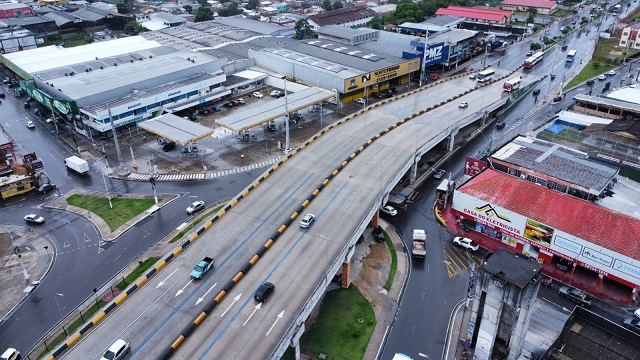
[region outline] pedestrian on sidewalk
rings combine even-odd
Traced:
[[[241,161],[245,160],[244,159],[244,154],[241,154],[240,157],[241,157]]]

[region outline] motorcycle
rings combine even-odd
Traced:
[[[547,286],[545,287],[550,287],[552,283],[552,279],[550,278],[544,278],[546,279],[542,280],[542,285]]]

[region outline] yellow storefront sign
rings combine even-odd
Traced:
[[[413,59],[402,63],[350,78],[345,80],[345,92],[349,92],[355,90],[364,88],[364,87],[390,80],[397,77],[419,70],[420,64],[420,59]]]

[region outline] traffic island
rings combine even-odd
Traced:
[[[158,195],[158,203],[155,204],[154,197],[149,195],[123,194],[111,194],[109,199],[102,193],[76,188],[69,192],[45,205],[45,207],[72,212],[89,220],[97,227],[104,241],[114,240],[137,223],[178,197],[178,195],[166,194]]]

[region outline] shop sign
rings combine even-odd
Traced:
[[[475,176],[483,170],[487,168],[488,167],[488,163],[486,161],[480,160],[467,156],[465,161],[465,165],[464,174],[467,175],[474,177]]]
[[[582,246],[574,242],[557,235],[554,239],[554,244],[575,254],[578,255],[582,252]]]
[[[345,92],[349,92],[358,89],[362,89],[366,86],[373,87],[374,84],[390,80],[409,73],[419,70],[420,63],[420,59],[413,59],[402,63],[354,77],[345,80]]]
[[[606,267],[610,267],[613,261],[613,258],[598,251],[585,247],[584,252],[583,250],[582,256],[594,262],[596,262],[608,266]]]
[[[616,259],[613,266],[614,269],[622,273],[630,276],[637,279],[640,279],[640,268],[638,267],[623,261]]]

